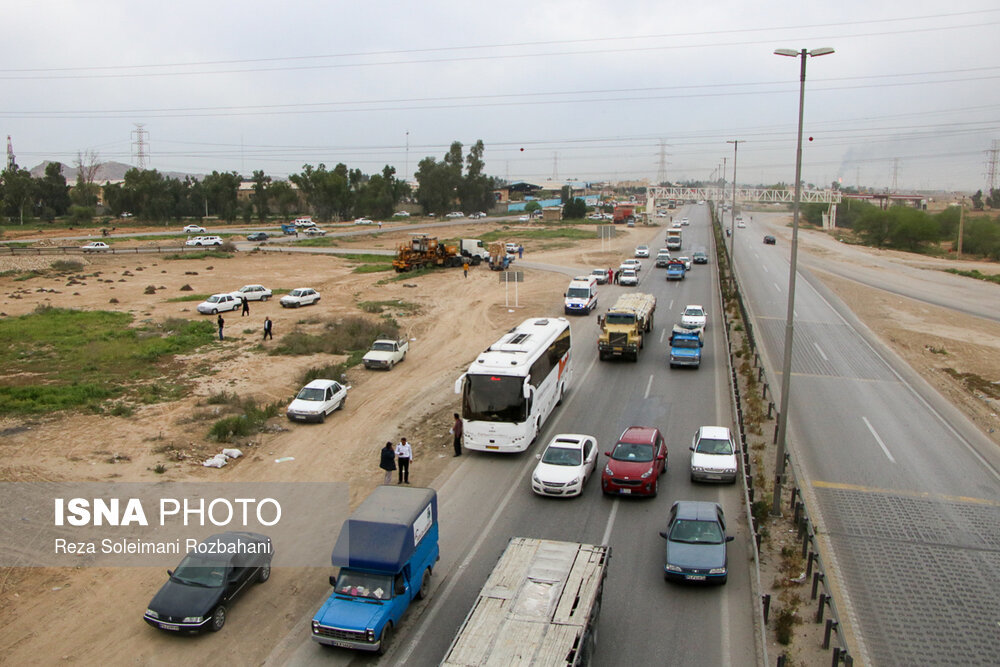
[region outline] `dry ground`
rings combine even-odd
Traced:
[[[242,253],[233,259],[171,260],[155,257],[87,256],[85,273],[101,271],[100,279],[67,286],[66,278],[42,277],[20,282],[0,276],[0,311],[10,316],[29,312],[39,304],[132,311],[137,320],[198,316],[192,303],[166,303],[188,283],[197,294],[233,289],[252,281],[275,287],[315,286],[324,297],[318,306],[287,312],[275,302],[252,304],[250,318],[227,313],[227,339],[177,363],[190,388],[183,400],[139,408],[135,415],[124,418],[75,414],[0,421],[0,481],[71,480],[284,481],[303,480],[344,481],[350,484],[352,503],[358,502],[382,478],[377,466],[379,444],[405,435],[415,444],[414,485],[438,485],[453,467],[448,429],[457,401],[451,386],[468,362],[500,333],[528,316],[560,313],[565,277],[529,270],[520,290],[521,309],[508,309],[495,274],[479,266],[464,280],[460,270],[443,271],[410,280],[381,282],[392,274],[355,274],[350,263],[337,257]],[[0,599],[6,618],[0,629],[0,663],[21,664],[59,660],[78,664],[109,663],[260,662],[274,645],[308,613],[327,588],[326,571],[275,570],[264,597],[254,595],[233,609],[232,626],[210,640],[179,641],[144,625],[140,612],[164,579],[162,571],[139,568],[107,569],[0,569]],[[264,402],[289,400],[303,370],[330,360],[266,355],[259,340],[264,315],[273,317],[277,337],[309,322],[358,313],[357,302],[396,299],[420,305],[417,314],[395,316],[412,341],[407,361],[389,373],[348,372],[351,391],[346,407],[322,425],[288,424],[283,418],[272,421],[273,429],[239,444],[249,455],[221,470],[200,467],[200,460],[221,447],[206,440],[207,429],[216,416],[203,400],[221,389]],[[996,406],[965,390],[943,367],[1000,380],[1000,325],[952,313],[946,318],[955,328],[940,336],[941,313],[923,305],[830,277],[830,284],[868,325],[986,430],[996,426]],[[600,242],[527,244],[525,259],[585,268],[618,264],[636,244],[649,241],[659,229],[622,230],[610,249],[602,252]],[[0,271],[45,267],[54,257],[0,258]],[[357,247],[391,247],[407,233],[387,230],[375,239],[342,242]],[[447,229],[446,236],[475,236],[481,225]],[[257,640],[249,642],[239,628],[253,628]],[[168,467],[163,476],[152,472],[157,463]],[[113,641],[97,640],[114,627]],[[151,296],[143,293],[148,284],[160,288]],[[58,625],[58,641],[53,643],[51,627]],[[129,457],[109,464],[114,453]],[[278,457],[294,457],[293,461],[275,464]]]

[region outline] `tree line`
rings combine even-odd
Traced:
[[[78,225],[89,222],[100,214],[117,217],[126,212],[143,221],[164,222],[214,216],[228,222],[265,220],[275,213],[281,218],[308,213],[322,222],[351,219],[358,216],[390,218],[401,203],[413,199],[410,185],[396,177],[395,168],[387,164],[379,173],[369,175],[340,163],[330,170],[323,164],[304,164],[301,172],[290,175],[287,181],[273,179],[258,169],[246,180],[239,172],[213,172],[199,179],[189,176],[174,179],[153,169],[129,169],[122,182],[100,186],[92,180],[100,163],[77,160],[77,181],[72,187],[67,183],[61,162],[47,163],[44,176],[36,178],[16,165],[0,173],[0,203],[4,217],[19,224],[35,219],[50,222],[61,216]],[[503,183],[485,174],[484,145],[480,139],[464,157],[462,143],[454,141],[441,162],[427,156],[418,164],[416,200],[426,214],[443,214],[458,209],[466,212],[491,210],[495,203],[494,190]],[[252,184],[249,198],[241,201],[238,195],[240,185],[247,180]],[[98,202],[103,192],[103,208],[99,211]]]
[[[942,242],[951,242],[952,248],[957,248],[961,213],[959,207],[949,207],[943,211],[934,214],[902,205],[895,205],[885,209],[866,202],[846,201],[837,206],[836,227],[852,230],[859,241],[866,245],[922,253],[939,253]],[[962,252],[1000,260],[1000,217],[966,216],[962,229]],[[804,204],[801,209],[802,220],[813,224],[822,225],[822,215],[827,209],[827,204]],[[990,197],[1000,197],[1000,191],[993,190]]]

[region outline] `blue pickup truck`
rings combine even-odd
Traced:
[[[675,325],[671,334],[670,341],[669,362],[671,368],[678,366],[688,366],[699,367],[702,354],[703,341],[699,330],[691,330]]]
[[[683,280],[685,277],[686,270],[683,262],[678,260],[670,260],[666,267],[666,280]]]
[[[321,644],[384,654],[390,643],[392,633],[412,601],[425,596],[435,562],[439,559],[437,498],[434,489],[390,486],[378,486],[362,503],[344,524],[332,551],[332,564],[340,568],[338,576],[329,578],[333,591],[312,619],[312,639]]]

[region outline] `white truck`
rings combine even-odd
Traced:
[[[391,370],[394,365],[405,360],[408,349],[408,340],[404,339],[383,338],[375,339],[370,350],[366,352],[362,359],[364,366],[368,369],[382,369]]]
[[[592,659],[596,642],[596,629],[604,584],[611,553],[611,547],[531,538],[514,537],[510,541],[454,639],[441,665],[451,667],[465,667],[487,665],[521,665],[570,667],[588,665]]]
[[[669,250],[680,250],[682,247],[682,229],[672,229],[667,230],[666,243],[666,248]]]
[[[470,260],[471,265],[477,265],[484,261],[489,261],[490,255],[489,250],[484,246],[482,241],[478,239],[461,239],[459,249],[462,256]]]

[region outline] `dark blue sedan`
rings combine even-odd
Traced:
[[[718,583],[726,583],[728,572],[727,543],[734,538],[725,534],[725,522],[722,508],[719,504],[711,502],[677,501],[671,507],[667,531],[658,533],[667,541],[664,574],[665,580]]]

